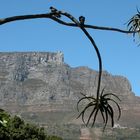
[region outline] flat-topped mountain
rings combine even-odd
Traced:
[[[79,67],[73,68],[64,62],[64,56],[62,52],[58,52],[54,53],[50,52],[10,52],[12,53],[5,52],[1,52],[0,55],[0,107],[5,109],[15,114],[21,115],[25,118],[33,121],[48,127],[48,124],[70,124],[79,125],[83,122],[75,118],[79,115],[76,109],[76,104],[79,98],[82,97],[81,93],[89,95],[96,95],[98,72],[87,67]],[[140,127],[140,122],[139,120],[140,116],[140,98],[135,96],[135,95],[132,91],[131,86],[127,78],[120,76],[114,76],[105,71],[103,73],[101,86],[108,92],[112,92],[119,96],[121,100],[122,116],[119,122],[117,122],[119,125],[127,127]]]

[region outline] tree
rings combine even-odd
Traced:
[[[140,32],[140,12],[137,10],[138,13],[131,18],[127,23],[128,30],[122,30],[117,28],[103,27],[96,26],[85,24],[85,17],[81,16],[79,18],[79,20],[78,20],[70,14],[66,12],[55,9],[57,8],[51,7],[50,8],[50,12],[44,14],[26,15],[17,16],[9,17],[4,19],[0,19],[0,25],[7,24],[5,23],[21,20],[25,20],[43,18],[48,18],[58,23],[63,25],[72,27],[76,27],[82,30],[93,46],[96,52],[99,64],[99,69],[98,82],[96,94],[96,97],[92,96],[87,96],[83,93],[82,92],[83,97],[77,102],[77,109],[79,112],[79,105],[82,101],[87,100],[88,102],[87,104],[79,114],[78,118],[81,117],[82,117],[82,122],[86,124],[86,127],[90,122],[92,117],[93,117],[92,126],[94,126],[98,113],[101,112],[101,114],[104,124],[104,130],[106,126],[110,117],[111,120],[111,124],[113,128],[114,124],[114,110],[110,103],[111,102],[112,102],[117,106],[118,110],[118,119],[120,118],[121,114],[121,109],[116,99],[120,101],[119,97],[113,93],[108,92],[104,89],[106,88],[101,89],[102,66],[102,60],[100,52],[94,40],[87,30],[86,31],[87,28],[99,30],[105,30],[123,33],[129,34],[127,33],[133,34],[133,36],[134,38],[137,33],[139,36]],[[92,108],[92,110],[87,121],[85,121],[85,119],[84,115],[88,108]],[[71,20],[71,22],[68,22],[62,19],[61,17],[65,17]],[[111,97],[112,95],[114,98],[113,100]]]
[[[13,116],[10,116],[7,112],[3,111],[4,112],[0,113],[0,116],[4,116],[3,119],[4,117],[7,121],[6,125],[1,126],[0,129],[0,139],[9,140],[26,140],[24,139],[29,140],[61,140],[63,139],[57,136],[51,136],[47,135],[45,129],[43,127],[39,127],[35,125],[29,123],[25,123],[24,120],[17,116],[11,117]]]

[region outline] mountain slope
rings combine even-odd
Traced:
[[[73,68],[68,65],[64,63],[64,57],[62,52],[53,53],[49,52],[14,52],[12,53],[0,53],[0,107],[6,109],[12,113],[20,115],[27,119],[31,120],[44,126],[49,127],[48,125],[64,124],[66,125],[71,124],[75,125],[79,127],[82,123],[80,119],[77,120],[78,113],[76,109],[76,104],[79,98],[82,97],[81,93],[89,95],[96,95],[97,81],[98,72],[91,69],[87,67],[81,67]],[[119,96],[122,100],[120,104],[122,109],[122,116],[119,122],[119,126],[124,127],[140,127],[140,122],[139,120],[140,116],[140,98],[135,96],[131,89],[131,86],[129,82],[125,77],[119,76],[114,76],[105,71],[103,73],[101,86],[108,92],[112,92]],[[98,123],[102,122],[99,119]]]

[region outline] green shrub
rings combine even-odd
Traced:
[[[9,140],[62,140],[62,138],[55,136],[48,136],[46,133],[44,128],[43,127],[39,127],[35,125],[29,123],[25,123],[24,120],[17,116],[11,117],[13,116],[11,116],[7,113],[4,111],[0,111],[0,139]]]

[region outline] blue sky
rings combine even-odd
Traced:
[[[63,26],[48,19],[36,19],[38,20],[21,21],[10,23],[0,26],[0,52],[7,51],[51,51],[51,52],[60,50],[64,53],[65,57],[65,62],[73,67],[82,66],[87,66],[95,70],[99,69],[98,68],[98,63],[97,58],[95,52],[90,43],[82,32],[78,29],[70,27]],[[59,9],[64,10],[70,13],[77,18],[82,15],[86,17],[86,23],[89,24],[101,26],[106,26],[119,28],[126,29],[126,25],[123,24],[130,19],[136,12],[136,6],[140,9],[140,5],[139,0],[115,0],[117,1],[109,0],[48,0],[41,0],[37,1],[33,0],[24,1],[14,0],[11,1],[7,0],[1,0],[0,5],[0,18],[17,15],[27,14],[46,13],[49,11],[49,7],[52,6],[56,7]],[[137,44],[133,40],[132,36],[130,35],[115,32],[103,31],[99,31],[90,29],[89,31],[95,40],[101,52],[103,60],[103,69],[114,75],[121,75],[127,77],[132,85],[132,89],[136,95],[140,95],[140,68],[139,64],[140,56],[140,47],[137,47]]]

